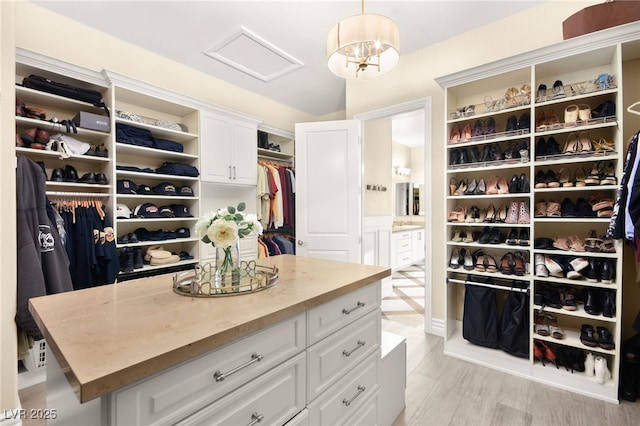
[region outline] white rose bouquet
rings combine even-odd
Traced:
[[[245,214],[246,203],[240,202],[237,207],[230,206],[217,210],[217,212],[207,212],[199,219],[195,226],[195,229],[198,236],[204,243],[212,243],[217,249],[221,249],[224,253],[224,258],[217,262],[216,275],[224,276],[228,273],[231,273],[233,281],[239,280],[239,273],[240,269],[239,260],[234,261],[232,253],[232,249],[240,239],[252,234],[261,235],[264,229],[255,214]]]

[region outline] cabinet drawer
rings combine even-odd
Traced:
[[[307,394],[310,401],[317,397],[351,369],[372,353],[377,351],[380,345],[381,327],[380,310],[372,312],[328,338],[307,349],[309,370],[308,375],[308,390]]]
[[[378,309],[380,305],[380,282],[366,286],[312,309],[307,312],[307,341],[309,346],[317,342],[335,332],[342,329],[348,324],[374,310]]]
[[[398,266],[402,266],[407,265],[412,263],[412,252],[404,252],[406,253],[401,253],[397,255],[397,264]]]
[[[180,425],[247,425],[253,422],[262,425],[282,425],[294,417],[305,408],[305,381],[306,369],[305,354],[302,353],[278,367],[268,372],[178,423]]]
[[[248,382],[261,374],[274,368],[284,361],[305,350],[305,315],[301,314],[292,318],[260,331],[194,359],[181,364],[155,376],[114,392],[112,412],[116,424],[156,424],[172,422],[181,419]],[[226,377],[215,379],[217,372],[227,373]],[[254,354],[263,356],[258,362]]]
[[[412,251],[412,239],[410,234],[408,238],[397,239],[396,244],[396,252],[399,253],[409,252]]]
[[[378,392],[377,374],[379,358],[379,351],[376,351],[353,369],[334,385],[332,386],[318,398],[308,405],[310,425],[342,425],[350,418],[374,395]]]
[[[380,395],[380,391],[375,395],[370,396],[368,400],[363,403],[362,407],[351,416],[345,423],[346,425],[353,426],[385,425],[384,423],[380,423],[377,413],[378,399]]]

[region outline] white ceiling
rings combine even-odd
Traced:
[[[81,0],[69,1],[41,0],[32,2],[89,26],[256,93],[316,116],[345,110],[345,82],[331,73],[326,66],[326,39],[328,30],[340,20],[360,13],[361,2],[357,0],[314,1],[308,0],[286,1],[175,1]],[[456,0],[391,1],[367,0],[364,12],[382,14],[394,20],[400,28],[400,51],[402,55],[537,5],[543,1],[506,0],[500,1]],[[499,49],[499,45],[487,41],[487,49]]]

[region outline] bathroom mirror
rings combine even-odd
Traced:
[[[395,212],[396,216],[413,216],[424,215],[424,185],[412,182],[402,182],[400,183],[396,183],[395,192]]]

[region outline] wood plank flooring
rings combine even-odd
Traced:
[[[544,385],[444,355],[442,338],[424,333],[424,299],[420,281],[421,273],[419,266],[394,274],[394,293],[382,300],[384,330],[405,336],[407,345],[407,388],[405,394],[406,405],[392,426],[414,425],[419,426],[461,425],[524,426],[537,426],[575,425],[596,426],[604,425],[627,426],[640,425],[640,400],[635,403],[621,401],[619,405],[601,401]],[[46,384],[40,384],[19,391],[23,408],[46,408]],[[44,421],[27,420],[23,422],[24,426],[44,426]]]

